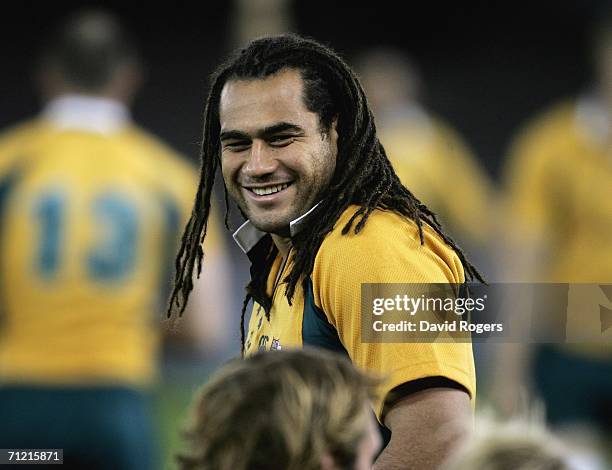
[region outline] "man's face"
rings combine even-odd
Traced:
[[[299,70],[287,69],[264,79],[228,81],[222,90],[219,109],[221,130],[222,170],[227,189],[242,210],[255,226],[262,231],[286,235],[289,223],[314,206],[329,183],[334,172],[337,152],[337,136],[334,123],[328,133],[321,132],[318,114],[309,111],[303,101],[303,83]]]

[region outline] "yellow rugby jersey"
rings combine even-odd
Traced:
[[[547,282],[612,283],[612,136],[600,138],[587,121],[594,116],[595,111],[588,108],[588,101],[578,104],[565,102],[532,122],[519,136],[511,148],[506,175],[507,186],[506,203],[509,225],[506,229],[514,239],[538,239],[546,243],[551,256],[535,280]]]
[[[593,102],[585,97],[577,101],[561,103],[528,124],[518,136],[511,147],[506,173],[505,213],[509,215],[505,230],[517,246],[522,242],[544,244],[547,256],[527,280],[523,274],[521,281],[572,283],[612,283],[612,140],[611,127],[597,125],[606,121],[606,114]],[[594,299],[604,307],[610,304],[598,286],[593,286],[587,302],[575,304],[575,293],[569,296],[567,339],[577,338],[577,342],[562,344],[562,348],[580,354],[611,358],[612,331],[602,331],[600,307]],[[576,286],[572,291],[577,292],[589,286]],[[590,342],[584,342],[581,337],[591,338]]]
[[[197,185],[196,172],[177,155],[154,138],[129,124],[108,134],[58,126],[40,118],[4,135],[0,142],[0,379],[3,383],[39,383],[78,384],[113,383],[146,384],[154,375],[160,311],[165,305],[179,233],[188,217]]]
[[[487,241],[491,229],[489,205],[493,191],[489,179],[479,166],[478,162],[461,137],[452,129],[441,121],[424,115],[395,120],[391,125],[383,126],[380,132],[380,139],[399,178],[406,187],[437,214],[442,222],[449,227],[452,234],[468,244],[475,245]]]
[[[300,284],[296,289],[292,304],[288,305],[283,282],[273,291],[275,280],[281,268],[281,256],[277,257],[268,280],[268,293],[274,297],[269,320],[256,302],[250,318],[246,343],[247,355],[262,349],[298,348],[305,346],[321,347],[347,353],[355,365],[368,372],[388,379],[380,388],[374,408],[380,419],[385,398],[392,389],[407,382],[428,377],[445,377],[465,387],[473,398],[475,393],[475,375],[471,343],[364,343],[361,339],[361,283],[463,283],[464,277],[463,268],[456,254],[429,228],[424,228],[425,245],[421,245],[416,224],[392,212],[374,210],[360,234],[341,235],[341,230],[358,207],[352,205],[342,214],[331,233],[326,236],[318,252],[306,296]],[[271,237],[255,230],[248,221],[234,236],[252,260],[256,261],[258,251],[270,249]],[[288,262],[279,278],[288,274],[291,266]]]

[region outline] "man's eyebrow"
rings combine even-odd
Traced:
[[[287,122],[281,122],[256,131],[255,136],[261,138],[266,138],[272,135],[284,132],[291,131],[295,133],[303,133],[304,129],[299,125]],[[236,130],[227,130],[220,133],[220,141],[234,139],[247,140],[253,138],[248,133]]]
[[[246,133],[240,131],[234,130],[229,130],[227,131],[222,131],[220,134],[220,139],[221,141],[231,139],[239,139],[241,140],[250,139],[250,136]]]
[[[264,137],[287,131],[292,131],[296,133],[303,133],[304,131],[302,127],[296,124],[285,122],[280,122],[280,123],[267,127],[258,132],[258,136]]]

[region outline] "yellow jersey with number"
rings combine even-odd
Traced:
[[[325,238],[316,256],[314,268],[305,294],[300,283],[290,306],[285,295],[285,284],[281,283],[274,289],[276,277],[284,278],[292,268],[290,262],[281,269],[280,255],[275,261],[268,279],[268,293],[274,297],[268,321],[262,307],[255,303],[249,323],[246,341],[246,353],[252,354],[258,351],[309,346],[326,348],[347,354],[356,366],[376,376],[385,378],[373,407],[380,418],[386,397],[391,390],[410,381],[431,377],[443,377],[459,384],[467,390],[473,398],[475,394],[475,374],[471,342],[445,343],[428,342],[410,343],[366,343],[362,337],[361,298],[361,283],[438,283],[461,284],[464,280],[463,268],[456,254],[429,227],[424,227],[425,244],[421,246],[417,227],[415,223],[393,212],[374,210],[360,234],[341,235],[342,229],[358,207],[352,205],[339,218],[333,230]]]
[[[195,171],[169,148],[136,127],[128,125],[109,133],[57,127],[43,118],[3,134],[0,142],[0,381],[6,383],[110,384],[117,383],[146,384],[154,375],[159,328],[158,315],[165,308],[173,261],[180,233],[191,209],[197,184]]]

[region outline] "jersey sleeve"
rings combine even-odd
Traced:
[[[475,376],[471,343],[366,343],[362,341],[361,328],[361,283],[463,283],[463,271],[457,256],[430,230],[425,230],[425,245],[421,245],[415,225],[395,214],[375,211],[360,234],[349,233],[343,236],[340,232],[346,220],[341,220],[324,241],[317,256],[313,272],[313,293],[316,306],[322,310],[336,330],[342,343],[355,365],[373,375],[385,379],[378,392],[374,408],[381,419],[385,400],[391,390],[405,383],[429,377],[443,377],[457,383],[467,390],[473,399],[475,392]]]

